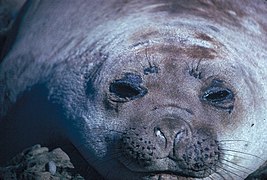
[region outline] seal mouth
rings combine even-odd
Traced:
[[[209,176],[210,174],[197,175],[193,173],[191,174],[192,173],[188,173],[176,172],[167,170],[165,171],[158,171],[148,172],[144,172],[144,174],[148,174],[149,177],[159,177],[160,180],[160,177],[165,177],[162,179],[167,178],[171,178],[169,177],[176,178],[174,177],[179,178],[183,177],[186,178],[204,178]],[[204,173],[203,171],[202,173]]]
[[[178,174],[174,174],[176,173],[165,171],[167,172],[163,171],[165,172],[159,172],[151,173],[147,176],[144,177],[144,179],[159,179],[157,180],[172,179],[186,178],[190,178],[189,176],[185,176]]]
[[[179,173],[171,171],[156,171],[152,172],[145,173],[144,172],[145,176],[143,176],[146,180],[146,178],[151,179],[157,179],[161,180],[168,179],[175,179],[186,178],[184,179],[193,178],[204,178],[209,176],[210,175],[202,176],[197,176],[189,174]]]
[[[141,174],[142,177],[151,179],[166,179],[190,178],[203,178],[208,177],[211,173],[212,172],[208,172],[208,169],[204,169],[196,171],[197,170],[191,169],[185,169],[177,166],[176,169],[167,169],[153,168],[150,170],[149,168],[147,169],[144,168],[140,169],[137,167],[129,167],[124,164],[125,163],[120,162],[125,168],[135,174]],[[166,162],[166,159],[164,158],[161,160],[165,159]]]

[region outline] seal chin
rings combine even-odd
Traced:
[[[165,158],[156,160],[152,163],[147,163],[151,165],[144,166],[146,165],[141,165],[133,161],[130,163],[123,163],[126,161],[120,161],[126,169],[136,174],[142,174],[142,176],[147,178],[150,179],[172,179],[184,177],[187,178],[204,178],[209,176],[213,173],[209,167],[203,168],[198,170],[189,168],[184,166],[183,164],[180,164],[168,157]]]
[[[194,174],[187,174],[179,173],[171,171],[157,171],[155,172],[149,172],[144,174],[147,174],[143,176],[142,179],[181,179],[185,178],[183,179],[198,178],[205,178],[211,175],[209,174],[207,174],[203,176],[202,174],[202,176],[198,176]]]
[[[192,176],[185,176],[180,174],[176,174],[172,172],[159,172],[157,173],[148,175],[148,176],[143,177],[143,179],[150,179],[165,180],[165,179],[167,180],[171,179],[174,180],[178,179],[176,180],[180,179],[179,180],[185,179],[196,178]],[[204,177],[199,177],[202,178],[206,178]]]
[[[210,175],[202,176],[196,176],[192,174],[193,175],[189,174],[183,174],[172,172],[171,171],[169,172],[167,171],[166,173],[165,171],[161,172],[160,171],[158,172],[150,173],[150,174],[144,177],[144,179],[171,179],[180,179],[185,178],[183,179],[194,178],[205,178],[209,176]]]
[[[165,173],[161,173],[157,174],[152,174],[143,178],[144,179],[158,179],[156,180],[163,179],[178,179],[176,180],[183,178],[187,179],[189,177],[182,177],[178,175],[171,174]]]

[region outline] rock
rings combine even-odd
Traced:
[[[41,147],[40,145],[36,145],[32,147],[25,150],[21,153],[16,156],[11,160],[7,163],[5,167],[0,167],[0,180],[7,180],[11,179],[16,180],[20,180],[24,179],[31,180],[43,180],[47,179],[54,180],[66,179],[81,180],[85,179],[76,173],[73,165],[70,161],[70,159],[66,153],[59,148],[50,151],[45,147]]]
[[[57,167],[54,161],[49,161],[46,165],[46,171],[48,171],[53,175],[55,175],[57,170]]]

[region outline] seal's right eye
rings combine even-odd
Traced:
[[[113,81],[110,85],[109,90],[112,95],[115,96],[115,100],[114,98],[111,100],[119,102],[124,102],[130,100],[136,99],[142,97],[147,93],[147,89],[145,88],[141,85],[142,81],[141,77],[139,75],[131,74],[133,73],[128,73],[121,79],[120,79]]]
[[[117,95],[118,97],[123,98],[130,98],[130,99],[134,97],[139,95],[140,94],[140,90],[138,88],[131,84],[129,84],[125,82],[113,82],[112,84],[111,82],[110,88],[110,92],[111,92]]]

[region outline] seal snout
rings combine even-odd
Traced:
[[[124,162],[127,160],[132,162],[130,166],[126,165],[129,169],[144,172],[158,172],[167,170],[175,174],[186,174],[189,176],[196,176],[203,177],[209,174],[210,172],[209,168],[214,167],[218,164],[220,151],[214,132],[210,128],[198,127],[194,128],[191,124],[194,118],[189,116],[182,115],[182,113],[177,114],[177,111],[170,111],[167,114],[166,110],[159,110],[149,115],[151,124],[143,123],[138,126],[132,127],[125,132],[122,138],[121,145],[118,149],[122,150],[125,159],[121,161]]]
[[[191,137],[191,131],[189,125],[188,126],[184,120],[170,117],[160,120],[154,127],[155,145],[159,150],[160,148],[161,153],[164,152],[167,154],[173,154],[174,150],[172,149],[176,148],[180,148],[190,141]]]
[[[175,155],[175,152],[180,152],[180,151],[184,152],[184,148],[188,146],[192,138],[192,134],[191,129],[188,123],[183,120],[183,119],[175,117],[164,117],[154,121],[154,122],[147,127],[139,128],[132,128],[128,130],[122,138],[122,148],[127,157],[131,157],[136,160],[140,162],[144,160],[147,162],[150,161],[152,162],[157,159],[162,159],[170,157],[177,162],[182,157],[178,158],[179,154]]]

